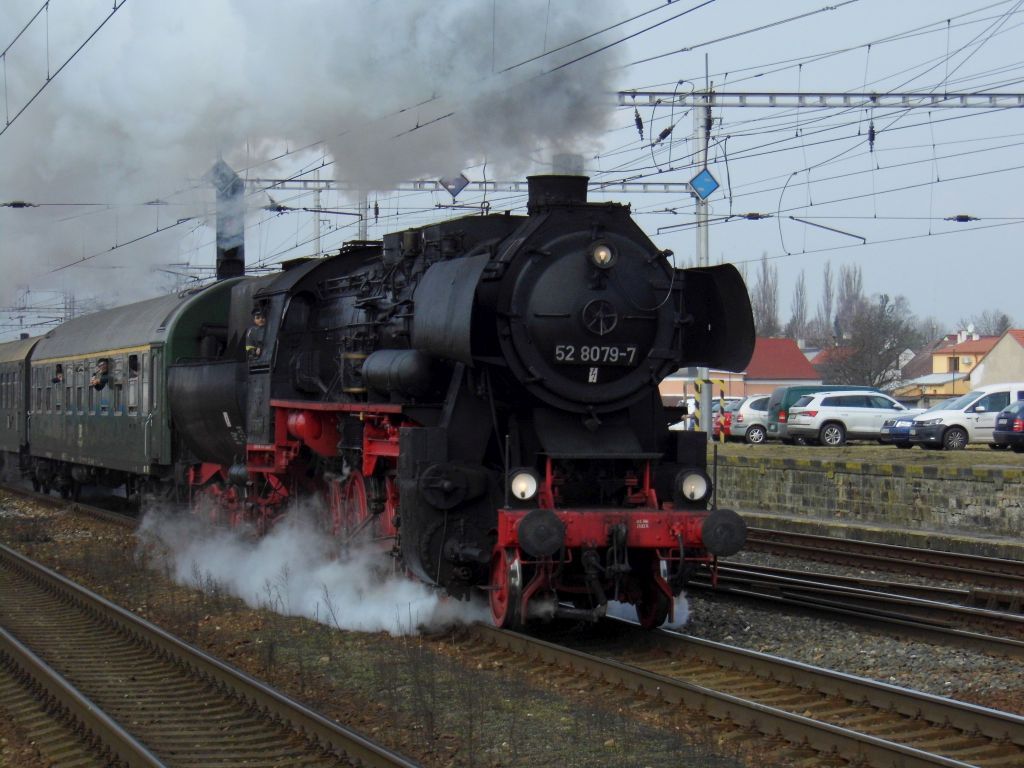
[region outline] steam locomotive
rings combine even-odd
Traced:
[[[697,365],[740,371],[749,360],[755,338],[750,303],[742,278],[731,265],[679,270],[646,237],[623,204],[587,202],[586,177],[531,176],[528,213],[470,216],[388,235],[380,242],[353,242],[331,257],[293,260],[272,276],[245,277],[244,266],[205,289],[133,304],[68,321],[42,337],[0,345],[0,450],[29,474],[36,488],[76,497],[84,484],[126,485],[131,492],[177,494],[223,521],[269,529],[297,498],[314,501],[325,527],[346,544],[372,541],[393,555],[399,568],[460,598],[485,591],[495,625],[514,626],[558,616],[598,620],[611,600],[634,603],[644,627],[663,623],[690,573],[740,549],[746,526],[736,512],[712,508],[704,433],[670,431],[657,384],[679,367]],[[258,348],[247,357],[245,341],[254,307],[268,319]],[[89,377],[102,359],[110,372],[101,388]]]

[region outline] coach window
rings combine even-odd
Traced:
[[[114,362],[114,374],[111,380],[113,392],[113,401],[112,406],[114,415],[121,415],[123,406],[124,372],[124,358],[117,358]]]
[[[127,405],[127,409],[128,415],[138,415],[138,410],[139,371],[138,364],[139,364],[138,355],[130,355],[128,359]]]
[[[85,380],[84,375],[84,365],[78,365],[75,370],[76,405],[75,410],[81,415],[84,411],[83,385]]]

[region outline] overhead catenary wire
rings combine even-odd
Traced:
[[[5,124],[0,130],[1,137],[10,127],[29,107],[47,87],[99,32],[125,4],[128,0],[113,0],[113,9],[87,37],[51,75],[48,66],[46,79],[41,87],[30,96],[27,102],[11,117],[7,117]],[[49,2],[44,4],[44,8],[48,8]],[[6,50],[3,58],[6,58]]]
[[[746,160],[751,158],[747,149],[743,147],[737,147],[734,151],[730,151],[729,156],[730,162],[734,164],[736,168],[742,167],[742,163]],[[736,185],[737,193],[742,185]],[[756,128],[752,127],[750,131],[757,132]],[[424,208],[420,210],[430,211],[430,208]],[[652,8],[649,12],[656,10]],[[785,151],[780,148],[780,151]],[[397,223],[397,216],[395,220]],[[807,146],[811,146],[809,143]]]

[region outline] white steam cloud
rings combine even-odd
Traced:
[[[89,203],[91,207],[0,208],[0,260],[5,272],[0,304],[8,304],[18,286],[92,293],[111,303],[123,303],[170,290],[152,270],[186,258],[213,265],[212,190],[201,179],[219,157],[245,176],[282,177],[328,162],[320,176],[347,179],[368,190],[386,190],[397,179],[450,176],[486,159],[489,179],[542,171],[555,152],[592,152],[610,116],[617,47],[555,72],[556,67],[608,43],[615,31],[551,52],[585,37],[623,15],[620,5],[607,0],[550,3],[546,0],[491,4],[468,0],[370,0],[274,2],[267,0],[187,0],[173,3],[128,1],[0,137],[0,202]],[[9,120],[111,11],[110,2],[52,3],[45,20],[32,24],[6,55],[2,109]],[[0,41],[10,42],[38,8],[38,0],[8,0],[0,17]],[[125,248],[109,249],[189,217],[199,219]],[[250,250],[269,234],[249,231]],[[70,269],[57,268],[100,253]]]
[[[177,583],[192,587],[215,585],[254,607],[268,609],[288,615],[303,616],[341,629],[401,635],[488,619],[485,603],[451,600],[425,585],[398,574],[387,574],[385,555],[369,549],[338,558],[338,542],[318,530],[300,514],[292,514],[265,537],[254,537],[250,532],[214,527],[197,516],[149,511],[139,527],[140,543],[170,572]]]

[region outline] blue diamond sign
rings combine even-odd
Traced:
[[[469,180],[461,173],[455,177],[440,178],[439,182],[452,196],[454,200],[461,191],[469,184]]]
[[[690,180],[689,184],[694,193],[702,200],[707,199],[720,185],[707,168],[705,168]]]

